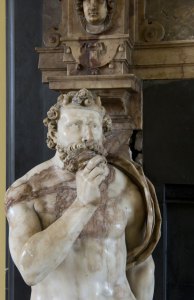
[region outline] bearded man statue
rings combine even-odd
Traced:
[[[44,122],[48,128],[47,145],[56,152],[53,158],[37,166],[15,182],[8,190],[6,194],[6,208],[9,225],[9,244],[12,257],[25,282],[32,287],[31,300],[87,300],[152,300],[154,291],[154,264],[151,254],[159,239],[161,218],[155,193],[152,184],[146,179],[141,168],[132,161],[117,157],[109,156],[104,146],[106,135],[111,129],[111,119],[106,113],[99,98],[86,89],[61,95],[55,105],[51,107]]]

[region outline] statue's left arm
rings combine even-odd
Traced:
[[[126,240],[128,251],[130,252],[141,244],[143,241],[145,233],[146,213],[145,203],[144,202],[138,188],[131,182],[128,187],[127,192],[128,202],[130,203],[131,213],[129,217],[128,224],[126,228]],[[154,291],[154,271],[155,267],[154,262],[151,255],[146,260],[140,263],[131,266],[127,271],[127,278],[131,289],[134,295],[136,300],[152,300]]]
[[[155,280],[154,275],[155,265],[152,256],[149,256],[145,261],[138,264],[129,268],[127,272],[127,278],[131,289],[136,299],[137,300],[153,300],[154,288]]]

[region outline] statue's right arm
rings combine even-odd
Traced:
[[[104,178],[103,172],[97,167],[95,167],[89,171],[85,169],[77,175],[77,192],[78,196],[70,207],[65,212],[61,217],[48,227],[46,229],[42,230],[39,218],[34,209],[34,204],[33,200],[19,202],[9,207],[7,214],[10,229],[9,238],[10,250],[14,261],[25,281],[29,285],[35,285],[45,278],[49,273],[55,269],[65,260],[75,241],[96,210],[101,199],[100,195],[99,186]],[[7,197],[12,197],[12,195],[8,192]],[[100,159],[96,157],[96,164]]]
[[[19,203],[9,208],[7,215],[10,229],[9,238],[9,242],[11,254],[14,261],[25,281],[29,285],[35,285],[43,279],[65,259],[75,241],[84,227],[95,211],[96,207],[92,205],[85,205],[87,206],[80,205],[79,201],[76,199],[69,209],[56,221],[44,230],[42,230],[40,222],[31,202],[27,203],[25,202]]]

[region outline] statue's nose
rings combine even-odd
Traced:
[[[91,128],[88,126],[87,126],[83,128],[82,139],[83,142],[90,142],[94,140],[94,138]]]
[[[97,1],[95,0],[91,0],[90,3],[92,8],[96,8],[97,6]]]

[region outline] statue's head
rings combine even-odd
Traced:
[[[83,0],[83,11],[87,22],[93,25],[97,25],[102,24],[107,16],[108,9],[107,6],[107,1],[105,0]]]
[[[110,22],[112,18],[113,9],[115,5],[115,0],[76,0],[76,8],[79,15],[81,19],[82,24],[88,32],[95,33],[100,33],[100,32],[105,30],[110,24]]]
[[[51,107],[47,114],[47,117],[44,121],[44,125],[48,127],[47,142],[48,147],[55,150],[55,149],[60,153],[62,162],[63,161],[66,167],[71,160],[71,163],[75,161],[81,152],[83,161],[83,153],[86,149],[88,155],[98,154],[105,155],[106,152],[103,146],[104,137],[107,132],[111,130],[111,119],[106,113],[104,108],[101,104],[100,97],[93,95],[90,91],[83,89],[77,92],[70,92],[67,94],[60,95],[56,104]],[[75,163],[72,168],[77,169],[75,167]]]

